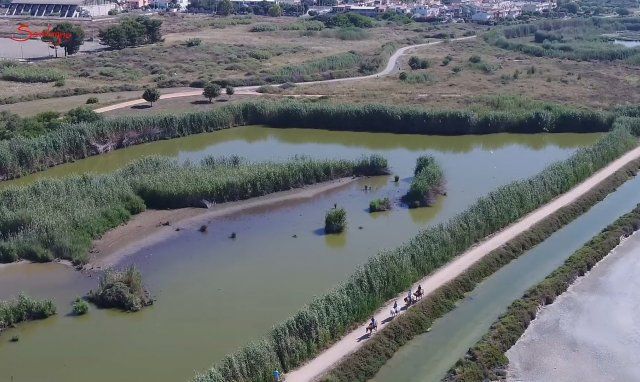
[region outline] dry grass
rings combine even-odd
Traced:
[[[580,62],[556,59],[531,57],[490,46],[480,39],[444,44],[419,49],[403,57],[401,70],[411,72],[406,62],[412,54],[430,60],[431,67],[425,70],[437,79],[433,84],[410,84],[400,81],[396,75],[374,80],[341,84],[327,84],[302,86],[287,90],[288,94],[314,94],[327,95],[331,101],[365,103],[378,102],[421,105],[429,107],[446,107],[463,108],[475,104],[480,96],[516,95],[533,99],[600,108],[608,108],[615,105],[636,104],[640,101],[640,93],[637,88],[640,77],[640,69],[619,63]],[[480,56],[483,61],[496,68],[494,72],[488,74],[472,66],[468,59],[474,55]],[[453,59],[446,67],[441,64],[448,54]],[[456,74],[452,69],[457,66],[463,70]],[[526,73],[531,67],[535,67],[535,74]],[[515,71],[519,72],[517,79],[513,78]]]

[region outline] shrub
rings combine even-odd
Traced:
[[[423,59],[416,56],[411,56],[408,62],[409,67],[413,70],[424,69],[426,69],[430,67],[430,63],[427,59]]]
[[[63,78],[59,79],[57,79],[54,84],[55,87],[63,87],[65,84],[65,79]]]
[[[279,28],[274,24],[268,23],[259,23],[261,24],[256,24],[251,27],[249,31],[252,32],[270,32],[275,31]]]
[[[346,27],[335,30],[335,29],[326,30],[328,29],[323,30],[320,35],[323,37],[336,38],[342,40],[362,40],[366,39],[370,37],[369,33],[365,30],[361,28],[351,27]]]
[[[64,121],[71,124],[75,124],[85,122],[94,122],[102,120],[103,116],[99,114],[87,107],[78,107],[68,111],[65,115]]]
[[[479,63],[482,61],[481,57],[477,55],[473,55],[469,58],[469,62],[474,64]]]
[[[374,212],[387,211],[391,209],[391,203],[390,198],[386,197],[382,199],[376,199],[371,201],[369,207],[369,212]]]
[[[446,55],[442,62],[442,66],[447,66],[453,59],[454,58],[450,55]]]
[[[89,308],[88,304],[82,299],[79,297],[75,299],[72,305],[72,313],[77,316],[83,315],[87,313]]]
[[[86,102],[86,104],[95,104],[99,102],[98,98],[96,97],[89,97]]]
[[[191,39],[187,39],[185,43],[187,47],[192,47],[201,45],[202,40],[199,38],[189,38]]]
[[[139,311],[142,307],[154,304],[149,292],[143,287],[141,274],[133,265],[123,271],[111,269],[106,270],[100,278],[97,291],[90,291],[88,295],[88,299],[98,306],[104,308],[118,308],[127,311]]]
[[[435,78],[432,74],[424,72],[416,73],[405,73],[404,72],[398,77],[403,81],[407,83],[414,84],[418,84],[431,83],[435,82]],[[401,75],[404,73],[405,76]]]
[[[235,93],[235,89],[231,86],[226,86],[225,91],[228,96],[230,96],[234,94]]]
[[[43,319],[55,314],[56,310],[55,306],[51,300],[36,300],[23,294],[21,294],[15,299],[4,301],[0,301],[0,332],[6,328],[23,321]]]
[[[420,156],[417,160],[417,164],[414,173],[414,177],[409,190],[402,200],[411,208],[423,207],[432,205],[437,195],[443,193],[444,176],[441,168],[433,156]]]
[[[325,219],[325,233],[330,234],[338,233],[343,232],[347,225],[346,218],[346,211],[342,208],[334,208],[327,212]]]
[[[152,19],[147,16],[138,16],[134,18],[132,17],[123,18],[117,25],[112,25],[99,31],[99,36],[101,43],[115,49],[123,49],[127,47],[131,47],[154,43],[162,41],[161,30],[162,20]]]

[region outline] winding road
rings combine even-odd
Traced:
[[[561,208],[568,205],[581,197],[598,184],[633,160],[640,158],[640,147],[637,147],[611,163],[569,191],[527,215],[515,223],[509,226],[474,246],[432,274],[425,277],[412,286],[414,292],[420,284],[427,295],[457,277],[485,256],[527,230]],[[344,357],[360,348],[367,341],[364,336],[368,321],[367,321],[341,339],[312,360],[299,368],[286,375],[286,382],[303,382],[312,381],[320,377],[327,372]],[[374,316],[378,324],[378,331],[386,327],[394,301],[398,301],[399,306],[404,306],[403,299],[408,292],[404,292],[389,301],[376,312]],[[402,309],[400,314],[406,312]]]
[[[399,58],[403,55],[412,50],[418,48],[431,46],[443,43],[443,40],[407,46],[400,48],[392,54],[385,68],[381,71],[375,74],[364,76],[348,77],[344,78],[294,83],[299,86],[317,84],[334,83],[365,80],[377,78],[389,75],[395,72]],[[145,99],[137,99],[107,106],[93,110],[97,113],[102,113],[146,103]],[[202,96],[202,89],[197,89],[192,91],[184,91],[164,94],[160,96],[161,100],[185,97]],[[245,86],[235,88],[235,94],[253,95],[257,95],[256,91],[260,86]],[[476,35],[452,39],[449,41],[463,41],[476,38]],[[282,84],[273,84],[274,87]]]

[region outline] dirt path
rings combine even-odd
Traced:
[[[279,203],[311,198],[319,194],[345,186],[354,182],[358,178],[343,178],[325,182],[245,200],[215,205],[208,209],[202,208],[185,208],[170,210],[148,210],[136,215],[127,223],[109,231],[99,239],[93,242],[89,263],[85,264],[85,269],[102,268],[113,266],[123,258],[141,249],[167,239],[183,230],[194,230],[198,228],[209,220],[251,209],[273,205]]]
[[[596,185],[631,161],[640,157],[640,147],[637,147],[613,162],[571,190],[529,214],[520,220],[486,239],[459,256],[445,266],[413,285],[412,291],[420,284],[427,295],[461,274],[476,262],[492,251],[503,245],[559,209],[571,203],[583,195]],[[286,382],[294,382],[311,381],[318,378],[344,357],[358,349],[365,342],[360,340],[364,334],[368,323],[367,321],[311,361],[286,375]],[[390,300],[375,313],[375,318],[378,322],[378,331],[387,325],[382,322],[389,317],[391,308],[396,300],[400,306],[404,306],[403,299],[406,295],[406,291]]]
[[[443,40],[433,42],[413,45],[398,49],[390,58],[385,68],[381,71],[375,74],[364,76],[351,77],[336,79],[318,81],[302,82],[294,83],[299,86],[326,83],[335,83],[371,79],[389,75],[395,73],[398,61],[401,56],[414,49],[418,48],[431,46],[443,43]],[[137,99],[99,108],[94,110],[97,114],[142,104],[148,102],[143,99]],[[164,94],[160,96],[160,100],[185,97],[202,96],[202,88],[190,91],[186,91]],[[246,95],[262,95],[255,91],[261,86],[244,86],[235,88],[235,94]],[[477,36],[471,36],[452,39],[449,41],[463,41],[475,38]],[[277,86],[280,84],[275,84],[272,86]]]

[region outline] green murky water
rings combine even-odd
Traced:
[[[556,232],[549,238],[507,265],[482,282],[452,311],[435,321],[430,332],[419,336],[400,349],[378,373],[372,381],[379,382],[439,382],[458,359],[488,331],[490,326],[506,309],[514,300],[521,297],[526,290],[540,282],[586,242],[620,216],[632,210],[640,201],[640,177],[635,177],[577,219]]]
[[[128,314],[92,308],[86,317],[69,317],[71,300],[95,286],[96,281],[59,264],[23,264],[0,267],[0,299],[24,291],[34,296],[55,298],[60,314],[44,321],[27,323],[0,335],[0,381],[91,381],[176,381],[185,380],[251,339],[263,334],[276,322],[290,315],[311,299],[345,278],[355,266],[385,248],[392,248],[411,237],[421,228],[447,219],[461,211],[477,198],[500,185],[537,173],[550,163],[567,157],[578,147],[592,144],[597,138],[597,134],[509,135],[446,137],[339,132],[293,129],[276,129],[251,126],[137,146],[65,165],[11,182],[20,185],[43,176],[60,176],[87,171],[100,172],[111,171],[140,156],[153,154],[168,155],[184,160],[196,160],[206,155],[241,155],[253,160],[281,160],[294,155],[304,154],[319,158],[354,158],[376,151],[388,157],[393,173],[401,176],[400,184],[394,184],[389,177],[362,179],[348,186],[321,194],[309,199],[254,209],[212,221],[206,234],[184,230],[177,237],[142,250],[124,260],[122,265],[134,262],[139,266],[148,285],[157,297],[157,304],[139,313]],[[387,196],[397,200],[408,188],[416,157],[424,153],[433,154],[442,163],[447,179],[447,195],[430,208],[408,210],[398,205],[390,213],[369,214],[366,210],[370,199]],[[321,232],[324,214],[335,203],[347,208],[349,227],[344,234],[324,237]],[[12,335],[20,335],[19,343],[7,342]],[[229,232],[237,232],[238,240],[227,239]],[[373,186],[373,191],[362,191],[365,185]]]

